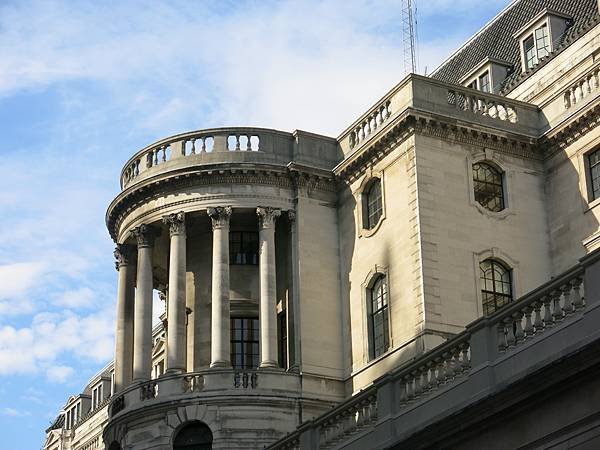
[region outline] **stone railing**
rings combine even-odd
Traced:
[[[493,94],[481,92],[461,86],[447,83],[417,75],[410,74],[348,128],[338,137],[343,153],[347,156],[385,132],[388,127],[393,127],[397,119],[411,113],[417,114],[423,113],[441,120],[445,117],[455,123],[457,118],[466,124],[470,122],[479,125],[489,126],[507,132],[518,133],[527,137],[536,138],[541,134],[544,125],[537,106],[516,100]]]
[[[125,165],[121,173],[121,188],[124,189],[132,184],[146,172],[154,173],[183,158],[188,158],[189,163],[206,160],[210,162],[222,159],[227,160],[232,157],[226,155],[235,153],[254,154],[273,154],[279,152],[288,156],[293,142],[292,134],[260,128],[214,128],[216,129],[203,130],[180,134],[163,139],[140,150]]]
[[[568,88],[563,94],[564,108],[568,109],[583,101],[593,93],[599,90],[600,86],[600,65],[596,65],[582,77]]]
[[[560,357],[577,342],[587,342],[589,331],[600,318],[600,250],[582,258],[579,264],[488,317],[483,317],[468,325],[465,330],[434,349],[378,379],[370,386],[324,415],[303,424],[295,431],[267,448],[305,450],[343,448],[355,449],[370,448],[386,448],[392,445],[390,426],[407,436],[444,414],[464,408],[509,383],[519,372],[530,373],[534,368]],[[543,346],[537,348],[538,340]]]
[[[152,380],[132,385],[115,395],[110,408],[110,416],[113,417],[120,413],[136,409],[152,402],[168,402],[175,399],[179,400],[188,397],[192,399],[206,394],[212,397],[216,395],[232,396],[241,395],[279,395],[274,392],[283,392],[293,396],[298,395],[299,386],[298,375],[274,369],[247,370],[219,369],[208,369],[199,372],[187,373],[174,375],[166,374]]]

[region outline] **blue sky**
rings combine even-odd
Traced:
[[[112,252],[114,246],[104,226],[105,209],[118,191],[118,178],[123,163],[137,150],[162,137],[188,130],[221,126],[262,126],[290,131],[301,129],[335,136],[403,77],[400,0],[209,1],[4,1],[0,1],[0,170],[0,403],[0,450],[40,449],[45,429],[71,394],[79,393],[87,381],[112,358],[116,280]],[[420,71],[432,69],[506,5],[508,0],[420,0],[418,14]]]

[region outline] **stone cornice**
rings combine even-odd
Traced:
[[[191,167],[158,175],[124,190],[111,203],[106,214],[106,224],[112,239],[116,240],[118,227],[123,218],[132,210],[148,201],[172,191],[199,186],[230,184],[251,185],[267,185],[290,189],[294,189],[300,186],[327,192],[337,192],[337,183],[333,174],[326,170],[294,163],[290,163],[287,167],[266,165],[243,165],[225,164],[206,167]]]
[[[417,111],[409,108],[392,123],[383,128],[363,145],[359,147],[334,168],[334,173],[346,182],[351,182],[360,176],[368,166],[375,163],[383,158],[403,141],[415,133],[437,137],[448,141],[494,149],[501,152],[524,158],[540,160],[542,156],[537,147],[537,139],[497,129],[471,122],[461,121],[453,118]]]
[[[571,118],[562,126],[556,127],[545,135],[542,139],[542,144],[545,150],[545,157],[549,158],[553,156],[558,152],[564,149],[598,126],[600,123],[600,100],[575,117]]]

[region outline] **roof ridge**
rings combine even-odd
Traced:
[[[469,38],[466,42],[451,54],[431,72],[428,76],[432,77],[449,62],[465,48],[469,45],[486,30],[501,17],[511,9],[518,3],[523,0],[511,0],[513,1],[506,6],[483,26],[482,28]]]

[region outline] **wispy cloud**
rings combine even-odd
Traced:
[[[30,412],[26,411],[24,411],[9,407],[5,407],[0,410],[0,414],[7,416],[14,417],[22,417],[31,416]]]

